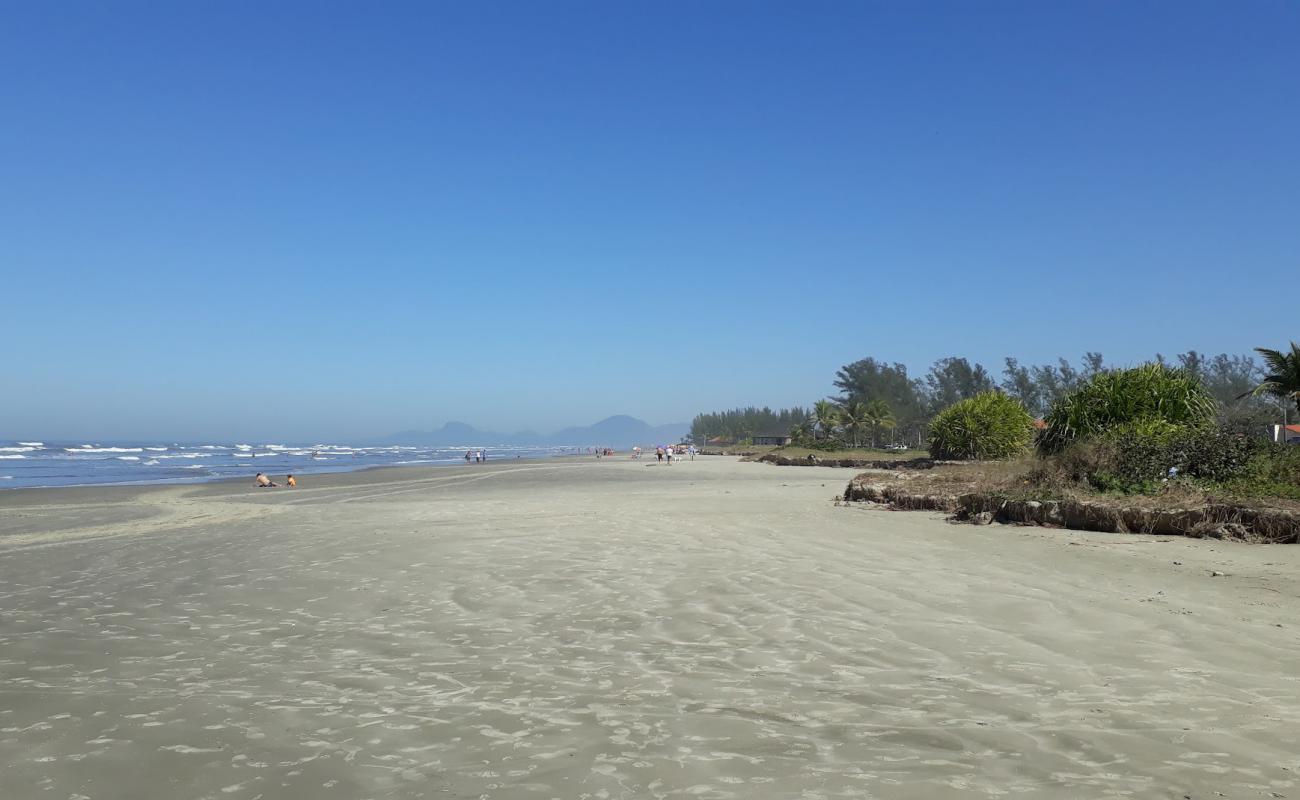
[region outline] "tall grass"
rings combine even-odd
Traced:
[[[1123,424],[1159,420],[1175,425],[1199,427],[1213,422],[1218,406],[1212,395],[1194,376],[1183,370],[1152,363],[1133,368],[1099,373],[1083,386],[1055,402],[1045,418],[1046,427],[1038,434],[1037,447],[1041,454],[1057,453],[1075,441],[1097,436],[1112,428]]]

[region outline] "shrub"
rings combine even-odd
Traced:
[[[1033,419],[1020,402],[1000,392],[990,391],[959,402],[940,412],[931,423],[929,449],[932,457],[951,459],[998,459],[1010,457],[1028,448],[1033,438]]]
[[[1191,427],[1174,425],[1163,420],[1146,420],[1113,427],[1101,438],[1102,445],[1097,451],[1100,457],[1086,480],[1099,490],[1129,493],[1149,493],[1158,489],[1167,479],[1174,476],[1212,483],[1222,483],[1242,477],[1265,442],[1257,438],[1250,438],[1215,427]]]
[[[1086,384],[1055,402],[1045,418],[1046,428],[1039,433],[1037,444],[1040,453],[1049,454],[1059,452],[1075,441],[1098,436],[1120,425],[1154,420],[1194,428],[1203,428],[1212,422],[1217,411],[1217,404],[1213,397],[1195,377],[1186,371],[1152,363],[1133,368],[1098,373]]]
[[[1286,448],[1272,445],[1261,438],[1247,437],[1222,428],[1178,426],[1158,419],[1117,425],[1100,436],[1074,443],[1058,454],[1039,460],[1040,467],[1030,472],[1030,480],[1039,484],[1062,481],[1097,491],[1127,494],[1151,494],[1161,491],[1171,477],[1170,470],[1176,468],[1176,476],[1199,484],[1226,487],[1237,493],[1276,493],[1273,489],[1284,476],[1295,476],[1300,457],[1288,464]]]
[[[1224,488],[1238,494],[1262,497],[1280,497],[1300,500],[1300,447],[1262,441],[1239,477],[1225,483]]]

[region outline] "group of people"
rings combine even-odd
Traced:
[[[698,451],[693,444],[689,445],[669,445],[665,446],[661,445],[656,448],[656,457],[659,462],[667,462],[670,466],[676,458],[686,454],[693,461]]]
[[[693,461],[699,450],[692,444],[688,445],[680,444],[678,445],[660,445],[656,447],[655,454],[658,462],[673,463],[675,458],[685,455]],[[643,452],[641,447],[635,445],[632,449],[631,459],[638,460],[642,457]]]
[[[477,450],[467,450],[464,455],[464,459],[468,463],[472,462],[479,463],[486,461],[487,458],[484,450],[481,449]]]
[[[258,488],[273,488],[279,485],[275,483],[266,475],[260,472],[255,475],[255,486]],[[286,477],[286,485],[290,488],[294,488],[298,485],[294,475],[288,474]]]

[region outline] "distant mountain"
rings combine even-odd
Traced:
[[[689,431],[689,425],[682,423],[652,426],[641,420],[625,415],[615,415],[590,426],[565,428],[548,438],[553,445],[604,445],[620,447],[635,445],[650,445],[676,442]]]
[[[383,438],[378,443],[429,446],[464,446],[494,444],[515,444],[522,445],[543,444],[545,438],[531,431],[522,431],[511,434],[483,431],[465,423],[453,421],[445,424],[437,431],[402,431]]]
[[[543,436],[530,431],[524,431],[508,434],[480,430],[462,422],[448,422],[436,431],[403,431],[380,439],[378,443],[430,446],[465,446],[495,444],[530,445],[628,447],[634,445],[651,445],[679,441],[689,430],[689,425],[684,423],[652,426],[641,420],[625,415],[616,415],[589,426],[567,428],[549,436]]]

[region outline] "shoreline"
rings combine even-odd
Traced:
[[[251,482],[257,473],[252,471],[247,477],[237,476],[218,476],[189,479],[161,479],[145,481],[119,481],[96,483],[6,487],[0,484],[0,509],[5,506],[4,498],[12,493],[31,492],[53,492],[70,490],[179,488],[194,487]],[[330,476],[351,475],[375,471],[392,470],[396,471],[459,468],[481,468],[491,465],[506,464],[541,463],[581,458],[580,454],[561,454],[542,458],[492,459],[478,464],[465,464],[454,462],[414,464],[371,464],[318,472],[292,472],[296,477],[305,476],[315,483],[316,479]],[[282,475],[278,472],[267,475]],[[280,484],[279,488],[287,488]]]

